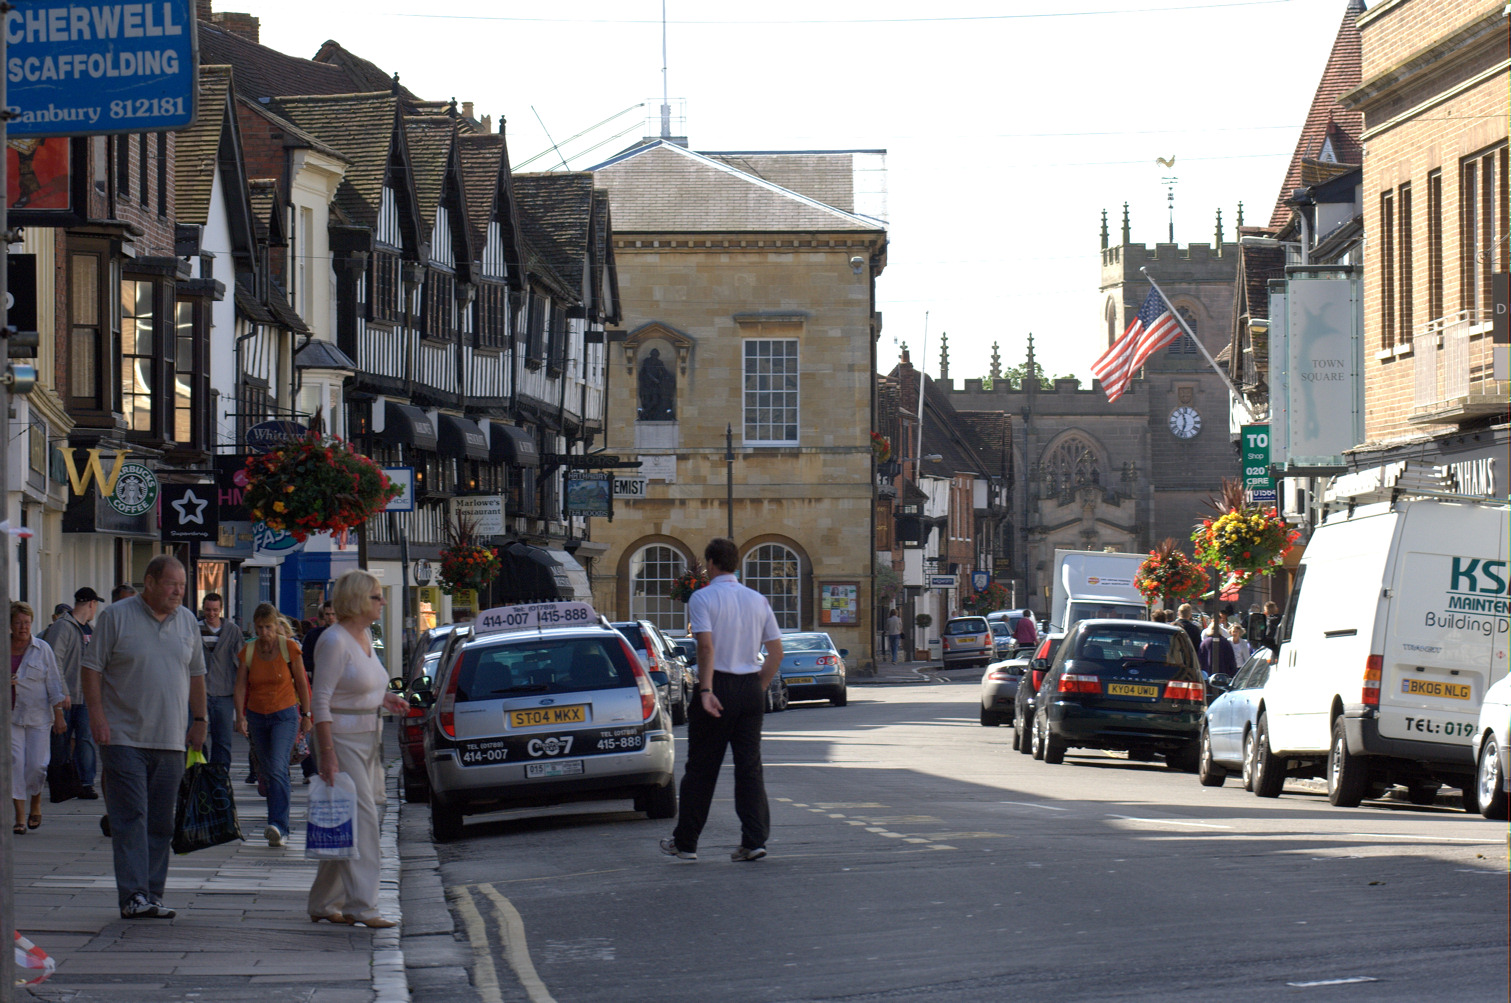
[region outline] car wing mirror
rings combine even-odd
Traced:
[[[429,675],[423,675],[414,681],[411,688],[412,692],[428,692],[433,689],[434,683],[433,677]]]
[[[393,678],[389,680],[388,688],[389,692],[396,693],[401,693],[405,688],[405,684],[403,678]]]
[[[1223,673],[1219,673],[1208,678],[1207,685],[1209,688],[1218,692],[1226,692],[1231,688],[1232,682],[1232,677]]]
[[[850,651],[846,648],[841,648],[838,653],[842,657],[848,657]]]
[[[670,686],[670,677],[665,671],[656,670],[649,673],[651,680],[659,687]]]
[[[1049,666],[1049,660],[1045,658],[1037,658],[1037,657],[1032,660],[1031,665],[1034,670],[1042,671],[1047,669]]]

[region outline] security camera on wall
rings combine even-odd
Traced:
[[[853,272],[858,275],[861,273],[865,264],[865,259],[860,256],[852,256],[849,262]]]

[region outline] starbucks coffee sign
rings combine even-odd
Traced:
[[[122,465],[114,486],[114,490],[105,496],[106,503],[117,512],[128,517],[136,517],[144,515],[153,509],[159,497],[159,483],[153,471],[141,463],[129,461]]]

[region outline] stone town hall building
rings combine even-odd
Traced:
[[[1025,379],[1021,388],[1002,380],[965,379],[958,388],[948,377],[939,380],[957,411],[1004,411],[1012,421],[1013,469],[1023,472],[1014,492],[1012,522],[1002,554],[996,555],[996,580],[1017,587],[1022,604],[1047,613],[1055,549],[1146,550],[1168,536],[1187,546],[1192,525],[1210,511],[1207,504],[1223,477],[1237,475],[1238,463],[1229,429],[1229,397],[1221,380],[1185,336],[1152,357],[1122,397],[1109,404],[1099,382],[1083,389],[1074,378],[1057,380],[1051,391]],[[1105,221],[1102,232],[1100,336],[1086,341],[1087,363],[1122,332],[1151,289],[1140,269],[1146,267],[1213,357],[1229,342],[1238,244],[1223,241],[1220,217],[1215,244],[1133,244],[1125,205],[1121,243],[1110,244]]]

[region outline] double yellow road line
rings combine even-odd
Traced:
[[[497,952],[489,937],[489,924],[483,910],[490,906],[499,938],[502,956],[533,1003],[556,1003],[535,969],[529,953],[523,919],[511,902],[490,883],[470,886],[454,886],[447,889],[447,896],[464,923],[474,956],[473,983],[484,1003],[503,1003],[495,957]],[[480,910],[474,890],[485,902]]]

